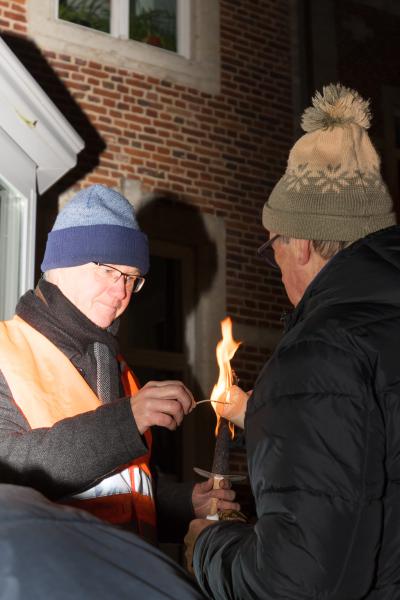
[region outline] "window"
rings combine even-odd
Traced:
[[[189,55],[189,50],[185,45],[185,35],[179,35],[178,21],[182,28],[188,27],[187,17],[190,13],[183,8],[189,4],[179,0],[120,0],[116,2],[111,0],[58,0],[58,18],[62,20],[110,34],[117,38],[134,40],[185,55]]]
[[[27,253],[26,249],[29,230],[28,215],[28,199],[20,193],[0,175],[0,280],[2,284],[2,292],[0,296],[0,320],[7,319],[14,314],[16,304],[20,296],[26,289]]]
[[[151,276],[147,277],[146,286],[140,295],[136,296],[132,308],[134,315],[129,333],[130,341],[134,347],[155,351],[177,353],[177,361],[173,370],[181,370],[185,362],[182,355],[184,343],[182,318],[183,310],[182,273],[184,265],[191,259],[182,251],[173,255],[165,256],[160,253],[165,251],[165,243],[158,255],[154,253],[151,258]],[[155,366],[152,361],[147,366]],[[155,363],[160,364],[158,359]]]
[[[219,2],[215,0],[27,0],[29,36],[42,48],[129,70],[160,79],[167,79],[175,83],[197,88],[207,93],[218,93],[220,89],[220,51]]]
[[[177,26],[177,10],[182,11],[182,3],[177,0],[121,0],[114,2],[107,0],[59,0],[58,11],[58,18],[67,21],[110,34],[116,37],[135,40],[168,50],[185,54],[186,49],[181,46],[178,51]]]

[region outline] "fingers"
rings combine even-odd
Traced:
[[[244,416],[246,409],[249,395],[237,386],[232,386],[229,391],[229,397],[226,403],[217,405],[217,411],[219,415],[230,420],[234,424],[244,429]]]
[[[236,492],[234,490],[228,489],[230,490],[222,489],[218,489],[220,490],[215,490],[214,489],[210,496],[219,499],[225,499],[228,501],[232,501],[234,500],[236,496]]]
[[[233,510],[240,511],[240,503],[234,502],[236,495],[236,491],[229,489],[221,489],[217,490],[213,490],[210,494],[210,498],[213,498],[217,499],[217,510]]]
[[[210,496],[217,499],[217,510],[240,510],[240,504],[234,501],[236,496],[236,492],[231,489],[231,481],[223,479],[219,483],[220,488],[212,490]]]
[[[184,415],[180,403],[175,401],[166,401],[154,399],[145,400],[139,399],[131,399],[131,404],[133,415],[140,433],[144,433],[148,428],[154,425],[167,428],[172,431],[176,429],[182,422]]]
[[[204,518],[210,513],[211,507],[214,501],[214,510],[233,510],[240,511],[240,505],[234,501],[237,493],[230,488],[230,481],[219,482],[219,488],[214,489],[213,487],[214,479],[212,478],[204,482],[195,484],[193,488],[192,497],[192,501],[194,512],[197,518]]]
[[[183,411],[186,416],[195,406],[195,400],[190,390],[180,381],[167,380],[165,381],[148,381],[141,391],[146,389],[146,391],[151,393],[154,398],[163,399],[170,399],[178,401],[182,406]]]
[[[139,431],[142,435],[150,426],[156,425],[164,427],[170,430],[176,429],[182,423],[183,417],[192,410],[194,404],[194,400],[190,391],[186,388],[182,382],[174,381],[154,382],[149,382],[131,398],[131,409]]]
[[[228,479],[221,479],[219,482],[219,487],[222,489],[230,489],[231,487],[231,481]]]
[[[212,478],[209,479],[203,482],[197,484],[197,485],[199,489],[199,493],[206,493],[212,490],[213,489],[214,479]]]
[[[240,504],[236,502],[229,502],[225,500],[218,500],[217,505],[217,510],[231,510],[240,511]]]

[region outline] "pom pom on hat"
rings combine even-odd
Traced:
[[[303,114],[301,123],[302,129],[306,132],[310,132],[320,129],[325,129],[348,124],[353,123],[365,129],[369,129],[372,116],[369,107],[369,100],[364,100],[356,91],[339,84],[331,84],[328,86],[323,87],[323,94],[317,91],[312,101],[313,106],[306,109]]]
[[[149,267],[149,254],[147,237],[139,228],[132,205],[119,192],[101,185],[93,185],[78,192],[66,205],[60,212],[48,237],[44,258],[41,267],[43,272],[55,268],[76,266],[92,262],[100,262],[108,264],[126,265],[138,268],[141,274],[145,274]]]

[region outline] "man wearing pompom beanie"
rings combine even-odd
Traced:
[[[33,487],[52,499],[82,508],[107,521],[132,529],[148,539],[154,539],[156,532],[156,503],[168,513],[168,499],[181,520],[188,522],[194,514],[205,516],[212,496],[217,497],[221,508],[236,508],[233,491],[226,489],[212,490],[212,481],[193,486],[182,484],[182,488],[155,496],[150,466],[152,424],[174,430],[195,405],[192,394],[180,381],[148,382],[140,391],[133,374],[119,355],[117,340],[114,336],[118,318],[125,310],[133,294],[141,291],[149,266],[148,238],[138,227],[133,208],[121,194],[104,186],[94,185],[77,193],[59,214],[49,235],[42,265],[43,277],[34,291],[27,292],[19,301],[14,319],[0,324],[0,460],[2,467],[1,481]]]
[[[212,526],[202,520],[193,521],[187,535],[187,557],[203,590],[216,600],[252,598],[273,600],[282,599],[382,600],[400,598],[400,255],[400,228],[396,226],[391,198],[381,177],[378,157],[367,133],[370,119],[369,106],[356,92],[339,84],[327,86],[304,113],[302,124],[306,132],[291,149],[286,172],[269,197],[263,209],[263,224],[268,232],[267,241],[258,252],[279,270],[294,311],[286,318],[284,335],[257,380],[250,398],[237,387],[234,404],[222,414],[244,424],[250,477],[257,510],[257,521],[253,526],[240,523],[219,523]]]

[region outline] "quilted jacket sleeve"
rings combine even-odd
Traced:
[[[246,435],[250,477],[257,510],[257,521],[254,526],[226,523],[217,524],[203,531],[195,545],[194,562],[195,572],[203,591],[217,600],[258,598],[292,600],[362,598],[371,585],[376,569],[374,558],[377,552],[381,527],[382,464],[384,453],[383,423],[374,392],[372,366],[358,353],[339,343],[309,339],[278,351],[261,373],[249,403],[246,419]]]

